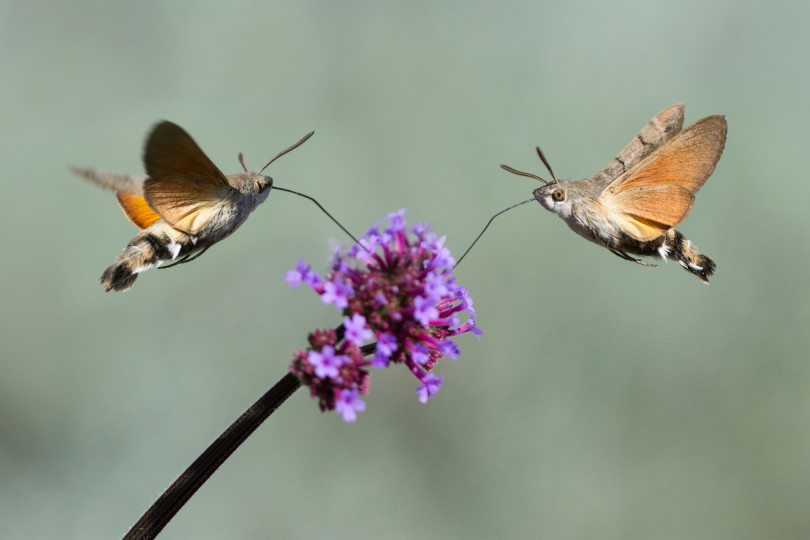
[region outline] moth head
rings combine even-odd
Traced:
[[[267,198],[273,185],[273,178],[246,170],[244,173],[231,175],[227,178],[232,187],[239,191],[243,195],[253,198],[255,204],[259,204]],[[243,156],[240,153],[240,160],[245,168]]]
[[[263,202],[268,196],[271,190],[273,183],[273,179],[270,177],[257,174],[253,181],[253,189],[254,189],[258,199],[258,203]]]
[[[259,203],[263,202],[268,196],[271,190],[273,184],[273,180],[271,177],[258,174],[251,174],[252,178],[251,177],[250,187],[251,191],[256,195]]]
[[[256,206],[266,200],[273,186],[273,178],[261,174],[265,169],[277,159],[301,145],[312,136],[315,132],[310,132],[293,145],[279,153],[269,161],[265,165],[258,173],[249,171],[242,153],[239,154],[239,160],[245,172],[239,175],[233,175],[229,180],[232,186],[245,195],[252,195],[255,199]]]
[[[270,193],[274,181],[271,177],[249,171],[245,162],[244,155],[240,152],[239,160],[245,172],[241,174],[230,176],[229,181],[233,187],[240,191],[243,195],[254,196],[257,204],[264,202]]]
[[[570,215],[572,211],[572,200],[576,198],[576,189],[570,182],[565,180],[561,181],[555,180],[555,181],[533,191],[534,197],[544,208],[561,216],[566,217]]]
[[[551,175],[553,181],[548,181],[541,177],[530,173],[519,171],[505,165],[500,165],[503,169],[514,174],[533,178],[544,183],[543,187],[535,189],[533,192],[535,199],[545,208],[556,213],[566,213],[570,214],[570,202],[568,194],[568,190],[567,181],[559,181],[554,174],[552,169],[541,149],[537,146],[536,150],[539,157]]]

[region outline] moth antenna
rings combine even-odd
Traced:
[[[505,170],[511,173],[521,176],[532,178],[540,181],[548,185],[548,181],[536,175],[529,173],[517,170],[507,165],[501,164],[500,167]]]
[[[314,133],[314,131],[312,131],[307,134],[300,140],[288,148],[284,150],[278,154],[267,163],[258,173],[259,174],[278,158],[295,149],[301,145],[309,139]]]
[[[245,172],[248,172],[248,168],[247,168],[243,154],[240,152],[238,156],[239,161],[243,168]]]
[[[538,155],[545,166],[549,172],[552,178],[554,183],[558,183],[558,182],[549,163],[539,146],[536,148]]]
[[[456,268],[477,242],[481,237],[490,225],[495,218],[504,213],[518,206],[531,202],[536,199],[532,198],[515,204],[499,212],[492,216],[483,229],[467,249],[462,255],[456,262],[454,268]]]
[[[310,200],[320,208],[332,221],[356,243],[368,252],[368,251],[360,242],[357,238],[353,235],[335,218],[314,198],[302,193],[273,185],[271,189],[274,190],[278,190],[294,194]],[[299,145],[313,134],[311,133],[291,149]]]

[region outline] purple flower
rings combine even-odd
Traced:
[[[425,281],[425,290],[430,298],[443,297],[448,293],[449,289],[448,285],[444,276],[431,272],[427,274]]]
[[[411,231],[416,237],[421,238],[425,238],[430,232],[430,228],[429,224],[425,223],[418,222],[412,226]]]
[[[480,328],[475,325],[475,320],[471,318],[464,324],[460,326],[457,330],[458,334],[469,332],[473,333],[473,335],[477,336],[480,342],[480,337],[483,333]]]
[[[413,347],[411,354],[413,361],[420,365],[426,365],[430,359],[430,350],[425,344],[421,343],[416,343]]]
[[[405,230],[407,224],[404,218],[406,211],[405,209],[400,209],[399,211],[392,213],[388,214],[387,218],[391,221],[391,225],[386,228],[385,232],[391,235],[393,235]]]
[[[374,334],[370,329],[366,328],[366,320],[364,316],[354,313],[351,318],[345,317],[343,323],[345,331],[345,339],[358,346],[362,346],[366,341],[372,339]]]
[[[359,398],[359,393],[357,390],[345,389],[340,392],[339,397],[335,404],[335,411],[341,414],[345,422],[352,422],[356,421],[357,413],[364,411],[366,407],[366,403]]]
[[[393,335],[386,333],[381,333],[378,338],[375,355],[372,363],[377,367],[383,368],[388,366],[389,360],[393,353],[398,347],[396,339]]]
[[[351,250],[351,255],[360,261],[365,262],[371,258],[379,237],[376,235],[360,239],[360,244],[355,244]]]
[[[414,318],[423,325],[427,327],[430,323],[430,320],[437,318],[439,314],[432,297],[425,298],[421,296],[416,296],[413,301],[415,310],[414,313]]]
[[[388,215],[389,226],[375,225],[346,253],[336,252],[329,274],[310,285],[326,304],[334,304],[343,314],[343,330],[340,341],[335,330],[318,330],[309,335],[310,351],[296,351],[291,370],[310,390],[323,410],[335,410],[341,413],[346,421],[353,421],[365,405],[358,397],[368,393],[370,366],[385,367],[403,363],[419,381],[418,396],[425,403],[439,391],[443,377],[431,371],[443,357],[458,358],[459,349],[452,339],[463,333],[481,334],[473,318],[472,301],[466,289],[458,284],[452,273],[454,260],[444,245],[446,238],[432,233],[427,225],[418,223],[408,229],[404,209]],[[287,281],[304,281],[313,273],[301,260]]]
[[[473,299],[469,296],[468,291],[466,288],[461,287],[460,290],[462,297],[462,309],[463,309],[470,313],[471,317],[475,317],[475,311],[473,307]]]
[[[351,284],[343,281],[340,277],[332,280],[327,281],[323,286],[324,291],[321,295],[322,302],[328,304],[333,303],[338,309],[343,310],[348,306],[348,298],[353,292]]]
[[[455,265],[455,259],[450,256],[450,250],[443,246],[447,236],[443,236],[438,239],[434,233],[428,233],[423,243],[422,247],[432,252],[435,256],[434,260],[428,261],[431,266],[441,267],[442,266],[449,266],[451,267]]]
[[[308,361],[315,369],[315,376],[322,378],[327,378],[337,379],[339,375],[339,367],[345,363],[350,362],[349,358],[343,355],[335,355],[335,349],[330,345],[325,345],[320,352],[313,350],[309,352]]]
[[[438,349],[443,355],[448,356],[453,359],[457,359],[460,352],[459,348],[453,341],[449,340],[441,340],[438,345]]]
[[[306,260],[302,259],[297,262],[296,269],[286,272],[285,276],[285,280],[289,283],[291,288],[295,288],[310,274],[311,267],[306,264]]]
[[[438,377],[432,373],[428,373],[422,380],[423,384],[418,387],[415,392],[419,395],[419,401],[426,404],[428,400],[433,398],[440,389],[444,375],[444,373]]]

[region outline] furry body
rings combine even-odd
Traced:
[[[199,256],[216,243],[231,235],[268,196],[273,184],[272,178],[248,171],[239,174],[223,175],[183,129],[173,123],[164,121],[158,124],[148,137],[144,154],[144,162],[149,178],[88,169],[70,168],[75,174],[101,187],[115,191],[120,206],[129,220],[141,230],[103,273],[100,281],[105,290],[125,291],[133,285],[139,273],[168,261],[187,262]]]
[[[685,269],[707,284],[716,267],[714,262],[674,228],[685,220],[694,203],[695,195],[712,173],[723,151],[727,129],[724,117],[720,115],[706,117],[682,130],[684,106],[679,103],[657,114],[616,157],[592,179],[557,180],[539,148],[538,154],[551,173],[553,181],[547,181],[539,177],[503,166],[507,171],[541,180],[545,185],[533,191],[534,198],[546,209],[557,214],[575,232],[587,240],[602,246],[621,258],[648,266],[654,266],[632,256],[660,256],[665,260],[671,256]]]

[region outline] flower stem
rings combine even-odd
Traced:
[[[143,540],[155,538],[191,497],[241,444],[288,398],[301,386],[301,382],[295,375],[288,373],[249,408],[208,447],[157,500],[125,535],[124,540]]]

